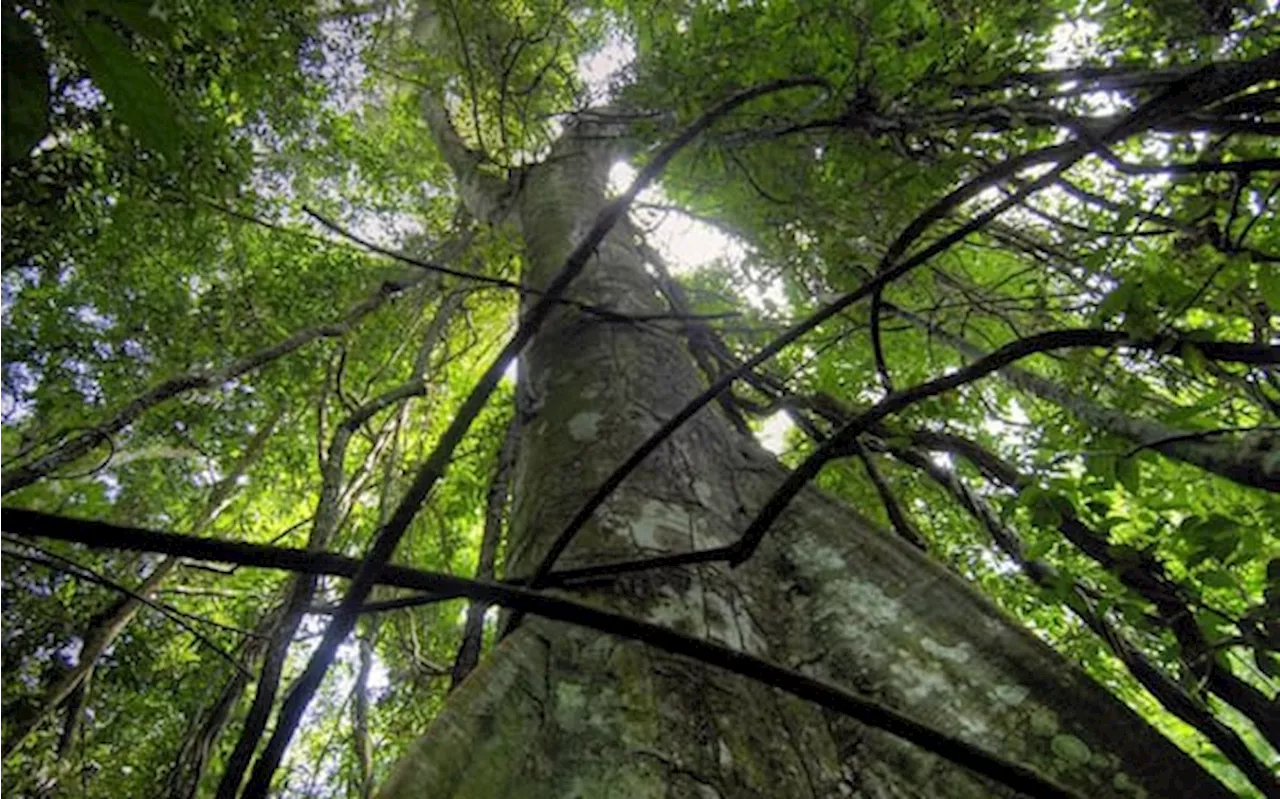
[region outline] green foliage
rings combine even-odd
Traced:
[[[21,18],[10,3],[5,3],[3,11],[3,115],[5,120],[3,138],[3,168],[7,172],[10,164],[24,159],[46,134],[49,94],[47,62],[34,30],[29,22]]]
[[[1150,98],[1150,86],[1075,91],[1069,80],[1019,81],[1051,64],[1148,70],[1254,56],[1275,45],[1266,20],[1246,8],[1210,19],[1200,3],[1090,5],[1091,42],[1057,62],[1067,22],[1086,22],[1076,4],[968,1],[795,3],[461,2],[440,5],[452,47],[427,52],[407,34],[413,22],[393,6],[319,11],[309,3],[87,1],[5,8],[4,464],[25,463],[116,413],[164,379],[227,365],[316,325],[335,323],[404,272],[315,226],[306,207],[387,245],[461,269],[518,279],[523,250],[511,230],[479,226],[458,209],[457,183],[421,116],[421,89],[444,92],[458,129],[491,176],[542,159],[569,114],[592,101],[578,61],[619,40],[635,44],[636,60],[615,81],[612,109],[629,112],[639,157],[732,91],[788,75],[818,75],[830,89],[778,93],[721,122],[663,175],[663,199],[732,231],[745,251],[680,277],[698,313],[741,312],[715,327],[735,354],[751,354],[787,324],[867,279],[892,241],[931,205],[993,164],[1059,142],[1070,118],[1102,118]],[[1121,575],[1154,559],[1178,585],[1217,662],[1271,698],[1280,675],[1273,620],[1280,614],[1280,500],[1156,453],[1071,407],[993,376],[896,413],[882,445],[906,446],[916,430],[963,435],[1008,462],[1029,482],[1020,492],[998,484],[960,455],[940,456],[1020,538],[1024,557],[1051,565],[1062,580],[1037,587],[953,497],[917,470],[877,453],[886,481],[938,557],[1246,795],[1248,784],[1195,730],[1170,716],[1071,611],[1073,580],[1101,598],[1102,613],[1150,660],[1201,699],[1208,695],[1177,640]],[[986,351],[1037,330],[1095,325],[1146,335],[1173,330],[1216,340],[1274,341],[1280,298],[1280,232],[1269,174],[1126,175],[1091,155],[1054,186],[887,288],[877,321],[864,303],[828,321],[765,369],[801,396],[829,395],[855,411],[884,396],[868,332],[877,323],[895,387],[913,386],[975,359],[956,339]],[[5,500],[28,508],[240,540],[306,546],[329,440],[354,408],[407,381],[422,362],[425,395],[374,416],[354,434],[343,461],[347,505],[328,549],[358,556],[508,330],[516,307],[509,293],[433,277],[405,290],[341,334],[321,338],[233,380],[156,405],[54,475]],[[209,643],[241,658],[286,589],[281,575],[244,568],[225,575],[186,566],[156,598],[197,620],[204,644],[151,608],[142,610],[95,669],[86,724],[62,758],[55,750],[63,718],[49,720],[4,763],[3,788],[20,796],[53,779],[93,797],[147,795],[170,770],[234,672]],[[1177,430],[1205,446],[1245,446],[1238,429],[1274,430],[1280,389],[1259,370],[1212,362],[1190,344],[1175,353],[1063,352],[1026,359],[1018,367],[1094,405]],[[57,570],[5,556],[2,677],[6,710],[37,702],[43,686],[72,660],[87,628],[119,594]],[[380,777],[439,708],[462,621],[458,602],[389,613],[362,631],[375,637],[380,686],[371,691],[375,774]],[[506,388],[482,416],[396,554],[403,563],[466,574],[475,567],[489,481],[514,399]],[[351,749],[355,654],[345,648],[294,750],[289,795],[357,795],[358,760]],[[1276,158],[1275,137],[1162,132],[1117,142],[1114,155],[1131,163]],[[828,468],[820,484],[888,526],[880,497],[858,464]],[[134,587],[155,561],[51,545],[50,551]],[[918,250],[1020,185],[1010,180],[952,209],[912,247]],[[212,791],[248,705],[241,698],[213,749],[200,789]],[[1059,529],[1072,518],[1106,538],[1111,565],[1086,556]],[[1229,710],[1211,705],[1273,767],[1277,754]],[[434,349],[418,351],[451,292],[462,296]],[[214,515],[207,511],[218,485],[244,457],[249,461]],[[781,460],[795,463],[814,445],[795,433]],[[342,584],[324,581],[315,603],[334,602]],[[272,429],[259,455],[246,454],[262,429]],[[302,664],[301,642],[287,664],[286,681]]]
[[[125,124],[131,128],[145,145],[173,161],[179,156],[181,144],[180,126],[175,109],[163,88],[148,71],[146,67],[130,50],[126,41],[104,21],[75,19],[71,23],[73,47],[78,58],[84,62],[94,83],[103,90]]]

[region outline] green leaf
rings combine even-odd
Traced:
[[[1198,347],[1188,342],[1181,347],[1180,355],[1188,368],[1194,373],[1202,376],[1208,372],[1208,365],[1206,360]]]
[[[1043,527],[1055,527],[1060,524],[1064,515],[1071,512],[1072,506],[1067,498],[1054,492],[1038,487],[1031,487],[1022,493],[1020,500],[1029,510],[1033,524]]]
[[[1258,275],[1258,284],[1263,299],[1274,313],[1280,306],[1280,267],[1270,263],[1270,265],[1263,265]]]
[[[1215,569],[1199,575],[1199,578],[1204,585],[1214,588],[1229,589],[1234,588],[1237,582],[1231,573],[1222,569]]]
[[[1191,517],[1183,521],[1179,528],[1179,536],[1185,541],[1188,548],[1187,565],[1194,568],[1211,557],[1221,563],[1226,563],[1236,551],[1242,541],[1238,524],[1233,520],[1220,514],[1214,514],[1206,518]]]
[[[179,157],[182,140],[182,132],[177,112],[167,92],[155,79],[144,64],[111,27],[99,21],[89,21],[76,26],[78,53],[84,60],[94,81],[111,102],[120,118],[146,146],[173,162]]]
[[[97,11],[116,18],[129,27],[131,31],[156,41],[162,41],[169,36],[170,28],[166,21],[154,11],[157,4],[151,0],[90,0],[84,4],[86,9]],[[222,10],[224,14],[229,12]]]
[[[23,19],[6,2],[3,13],[3,168],[7,171],[10,165],[24,159],[48,132],[49,70],[43,49],[30,23]]]
[[[1140,461],[1136,456],[1118,459],[1116,466],[1116,476],[1121,485],[1132,494],[1138,494],[1141,488],[1141,478]]]
[[[1117,481],[1117,468],[1118,462],[1116,456],[1108,454],[1091,454],[1085,457],[1085,466],[1088,474],[1095,478],[1105,487],[1109,487]]]
[[[239,29],[239,21],[231,11],[224,7],[217,7],[210,15],[210,22],[217,30],[224,34],[233,34]]]
[[[1126,282],[1121,284],[1112,291],[1102,300],[1097,309],[1096,315],[1098,322],[1105,322],[1119,315],[1128,309],[1135,294],[1135,284]]]

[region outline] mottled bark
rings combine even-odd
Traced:
[[[925,472],[964,507],[990,535],[997,548],[1010,558],[1035,584],[1061,597],[1061,601],[1121,660],[1136,680],[1154,696],[1166,710],[1198,730],[1232,762],[1249,781],[1268,797],[1280,797],[1280,781],[1233,730],[1220,721],[1202,699],[1186,691],[1165,672],[1147,658],[1138,647],[1099,610],[1094,595],[1080,583],[1063,577],[1049,564],[1027,557],[1019,536],[1001,520],[995,509],[963,482],[957,473],[934,462],[921,451],[899,447],[889,447],[890,451],[901,461]]]
[[[1207,639],[1192,611],[1198,601],[1171,577],[1163,562],[1151,552],[1118,551],[1110,537],[1087,525],[1069,503],[1061,509],[1056,527],[1080,552],[1117,576],[1122,583],[1152,604],[1158,617],[1178,641],[1185,667],[1204,687],[1241,712],[1275,748],[1280,749],[1280,705],[1261,691],[1232,673]],[[930,449],[951,452],[967,459],[993,481],[1020,493],[1034,485],[1034,481],[1019,472],[1013,465],[970,440],[959,436],[925,431],[914,431],[908,434],[915,444]]]
[[[815,490],[808,490],[784,514],[751,560],[737,569],[711,564],[632,575],[586,595],[595,602],[726,644],[867,694],[1009,758],[1032,766],[1087,795],[1101,797],[1228,796],[1227,791],[1128,709],[916,549]],[[431,728],[385,785],[381,796],[956,797],[1012,795],[1006,790],[887,735],[754,683],[680,657],[545,620],[532,619],[503,641],[453,695]],[[647,325],[612,323],[560,308],[524,355],[521,374],[538,412],[522,429],[506,563],[509,575],[529,574],[565,523],[617,463],[703,386],[679,334]],[[654,454],[609,500],[561,560],[569,566],[730,544],[783,478],[786,471],[749,438],[735,431],[720,410],[708,407]],[[546,163],[529,171],[514,211],[526,246],[527,282],[537,285],[557,270],[603,204],[610,149],[577,128],[561,141]],[[617,232],[606,238],[572,290],[574,296],[630,314],[657,311],[658,299],[634,242]]]

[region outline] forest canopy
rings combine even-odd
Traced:
[[[495,646],[541,616],[673,653],[880,729],[999,783],[1086,791],[1090,749],[1075,735],[1049,733],[1042,761],[987,743],[979,724],[920,715],[912,682],[855,684],[802,653],[720,634],[648,603],[681,574],[751,574],[817,487],[906,561],[968,586],[1010,618],[1187,755],[1229,796],[1280,796],[1280,199],[1280,13],[1265,0],[687,2],[520,0],[301,3],[266,0],[36,0],[3,6],[3,484],[3,790],[14,796],[371,796],[474,680]],[[723,496],[736,477],[663,480],[650,465],[714,416],[770,489]],[[578,403],[624,391],[589,353],[597,328],[667,343],[699,382],[681,394],[666,356],[612,344],[622,374],[648,390],[624,425],[585,405],[561,408],[557,385],[572,383]],[[666,502],[629,525],[679,526],[682,538],[601,545],[629,478]],[[720,539],[670,515],[677,493],[693,514],[733,506],[732,538]],[[814,620],[844,611],[814,587]],[[591,153],[576,185],[568,141]],[[1147,796],[1120,771],[1106,790]],[[600,202],[570,215],[578,191]],[[644,435],[610,439],[633,421]],[[698,456],[728,463],[716,443]],[[637,268],[607,274],[610,258]]]

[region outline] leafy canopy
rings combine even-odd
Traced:
[[[772,95],[730,116],[680,157],[634,211],[635,224],[664,236],[675,221],[698,232],[666,249],[695,314],[736,314],[711,323],[728,356],[748,357],[791,323],[866,281],[902,232],[956,188],[980,179],[980,188],[931,219],[917,250],[1032,184],[1069,137],[1098,132],[1210,61],[1246,62],[1276,49],[1275,22],[1257,3],[1019,3],[958,0],[806,3],[442,2],[453,48],[425,53],[411,38],[415,10],[395,4],[83,1],[5,5],[3,459],[9,473],[88,436],[86,449],[5,500],[49,512],[232,539],[306,546],[319,507],[338,511],[325,549],[356,556],[512,326],[517,299],[507,290],[398,265],[334,233],[323,219],[421,259],[517,281],[523,253],[512,231],[471,219],[422,115],[421,91],[443,91],[455,126],[489,175],[504,178],[540,159],[575,112],[603,102],[625,122],[639,162],[704,110],[738,90],[783,76],[817,76],[827,89]],[[1224,460],[1244,452],[1275,475],[1280,387],[1273,367],[1217,363],[1189,344],[1176,353],[1075,349],[1021,361],[1024,379],[990,377],[910,406],[863,439],[864,453],[824,469],[820,485],[923,545],[1114,692],[1244,796],[1251,784],[1198,727],[1169,713],[1080,614],[1101,618],[1212,718],[1233,728],[1264,768],[1280,762],[1257,729],[1211,690],[1223,673],[1266,698],[1276,696],[1280,575],[1276,496],[1135,442],[1134,424],[1148,424]],[[1073,327],[1115,328],[1139,338],[1175,331],[1189,339],[1274,343],[1280,296],[1280,227],[1276,220],[1276,78],[1094,151],[1052,182],[863,304],[835,316],[734,391],[734,404],[756,430],[770,429],[785,462],[799,463],[838,419],[1034,332]],[[223,655],[252,666],[287,591],[288,576],[254,568],[221,573],[184,565],[100,655],[80,703],[66,699],[4,760],[4,790],[31,796],[57,783],[97,796],[139,795],[191,776],[212,792],[250,702],[241,688],[203,763],[190,754],[238,672]],[[368,618],[358,632],[372,654],[363,670],[356,643],[344,649],[289,756],[286,795],[353,795],[385,772],[441,704],[463,624],[457,604],[434,604]],[[36,708],[122,594],[111,583],[136,588],[158,559],[5,539],[3,652],[6,741],[12,710]],[[402,563],[471,575],[477,566],[489,487],[513,405],[509,384],[475,424],[450,471],[396,554]],[[148,405],[108,432],[101,427],[162,382],[198,374],[217,378]],[[371,401],[417,379],[422,389],[355,424],[344,451],[331,448],[344,423]],[[680,258],[713,228],[735,242],[727,254],[694,268]],[[1002,544],[945,481],[967,485],[1015,541]],[[296,672],[321,620],[304,617],[285,674]],[[224,371],[298,335],[306,340],[241,372]],[[610,59],[627,65],[604,82],[580,66]],[[1029,167],[988,181],[989,169],[1021,157]],[[313,604],[334,602],[341,586],[324,581]]]

